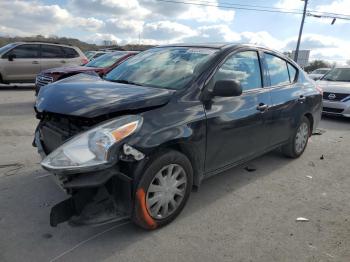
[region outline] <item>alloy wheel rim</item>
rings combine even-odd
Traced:
[[[308,139],[309,133],[309,129],[307,123],[303,122],[298,129],[296,136],[295,145],[296,152],[299,154],[300,153],[303,151],[306,145]]]
[[[185,195],[187,184],[187,176],[184,170],[180,165],[174,164],[170,164],[165,166],[159,171],[157,173],[152,180],[147,191],[146,200],[147,207],[150,214],[152,218],[159,219],[163,219],[169,216],[176,211],[182,202]]]

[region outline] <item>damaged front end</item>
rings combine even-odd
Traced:
[[[43,168],[51,172],[58,183],[70,197],[52,207],[50,215],[50,226],[56,226],[60,223],[67,221],[72,225],[81,225],[102,224],[126,219],[131,217],[133,198],[133,179],[130,175],[131,167],[135,161],[139,161],[144,158],[144,154],[127,143],[127,137],[138,131],[142,124],[142,117],[135,115],[130,115],[113,119],[96,125],[67,139],[65,139],[63,132],[52,127],[43,120],[36,129],[34,144],[43,158],[41,163]]]

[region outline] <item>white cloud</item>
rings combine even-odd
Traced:
[[[140,5],[138,0],[69,0],[69,5],[73,11],[79,14],[82,12],[86,13],[90,15],[101,14],[106,14],[121,17],[131,17],[144,18],[145,16],[150,14],[150,11]]]
[[[350,1],[348,0],[336,0],[329,4],[321,5],[317,5],[315,9],[318,11],[325,12],[338,13],[342,14],[346,14],[350,13]]]
[[[179,19],[190,20],[195,20],[199,22],[213,23],[222,21],[225,22],[229,22],[233,21],[235,15],[235,11],[231,10],[223,10],[218,8],[214,6],[190,6],[189,9],[182,14],[178,17]],[[219,3],[216,1],[215,0],[216,3],[213,4]]]
[[[146,39],[162,40],[166,40],[169,42],[177,42],[186,37],[192,36],[196,34],[194,30],[189,27],[182,24],[168,21],[157,21],[159,22],[146,23],[144,26],[142,36]]]
[[[93,17],[86,18],[73,16],[65,9],[57,5],[46,5],[39,2],[9,1],[5,0],[0,2],[0,11],[1,9],[0,23],[3,28],[7,28],[7,31],[13,29],[16,35],[28,35],[39,34],[46,35],[56,33],[60,28],[67,27],[74,27],[86,30],[99,30],[104,26],[104,22]]]

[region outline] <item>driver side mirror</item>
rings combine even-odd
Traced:
[[[13,61],[14,59],[15,57],[16,59],[16,55],[14,54],[9,54],[8,59],[9,61]]]
[[[234,80],[220,80],[215,83],[212,93],[212,96],[224,97],[228,97],[239,96],[242,94],[242,88],[239,82],[238,82]]]

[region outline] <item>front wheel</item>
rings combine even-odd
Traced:
[[[138,225],[146,229],[154,229],[168,224],[178,216],[184,207],[187,201],[191,191],[193,178],[193,173],[191,164],[187,157],[179,152],[175,151],[169,151],[162,154],[155,155],[150,161],[140,181],[136,191],[135,202],[133,216],[133,221]]]
[[[304,116],[301,121],[299,125],[291,138],[288,143],[282,147],[282,152],[287,156],[292,158],[296,158],[302,155],[307,145],[310,135],[311,131],[310,122],[307,117]]]

